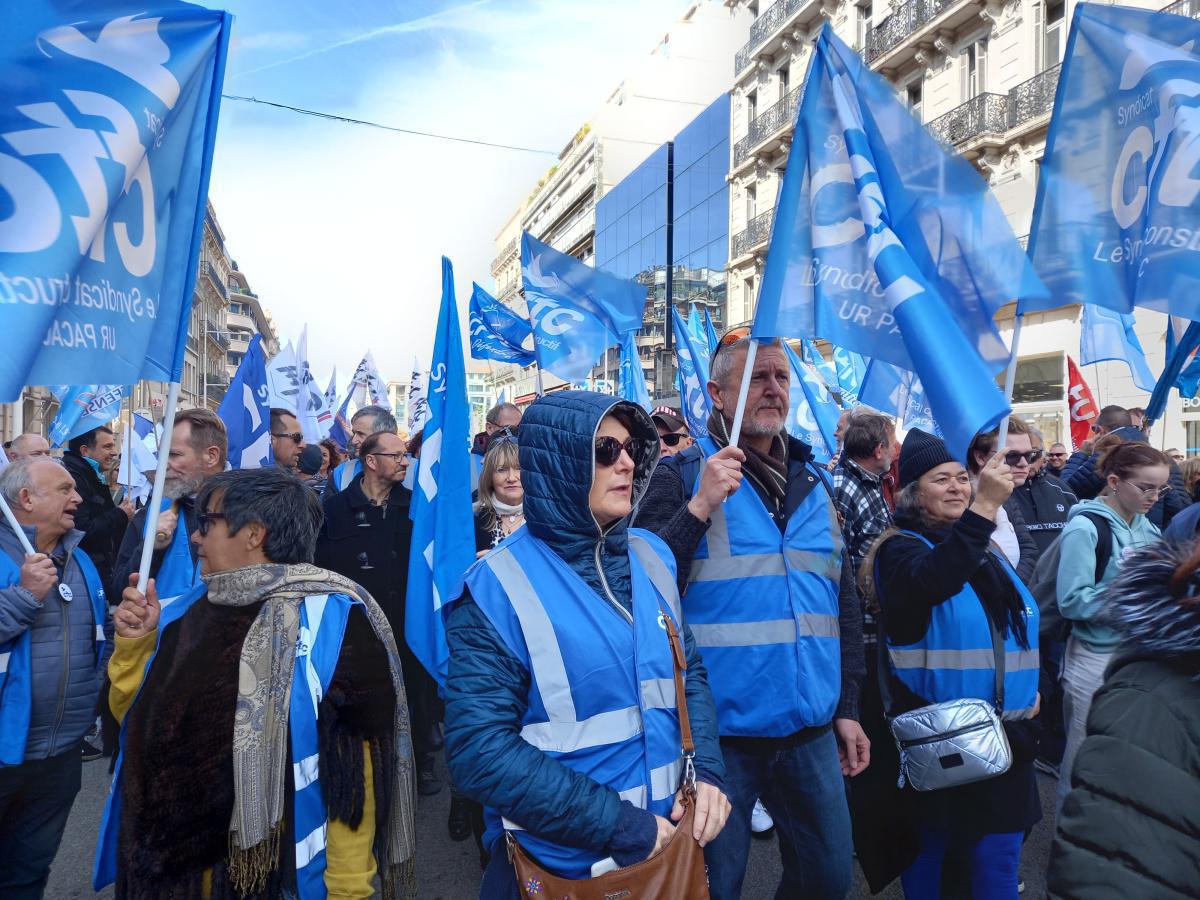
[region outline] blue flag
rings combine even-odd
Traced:
[[[841,411],[813,366],[805,364],[785,340],[783,344],[792,370],[788,433],[811,446],[814,458],[821,463],[828,462],[836,452],[836,427]]]
[[[133,425],[134,431],[138,438],[144,442],[153,435],[153,446],[156,450],[158,443],[158,439],[157,428],[152,420],[135,412],[133,415]]]
[[[681,408],[690,433],[695,438],[708,437],[707,423],[711,408],[711,399],[707,390],[709,375],[708,354],[701,352],[694,342],[677,310],[672,305],[671,312],[677,368],[676,384],[681,398]]]
[[[707,335],[701,315],[699,305],[692,303],[689,306],[689,311],[687,323],[688,330],[693,340],[698,346],[703,345],[707,345],[708,341]]]
[[[811,340],[803,340],[801,344],[803,355],[802,359],[815,370],[828,390],[838,390],[839,384],[835,364],[826,360]]]
[[[466,377],[450,260],[442,257],[442,299],[428,384],[428,410],[411,504],[413,526],[407,587],[405,639],[415,655],[439,683],[444,684],[449,656],[441,608],[475,560],[474,525],[471,497],[470,422]]]
[[[1080,365],[1087,365],[1105,361],[1122,361],[1129,366],[1135,386],[1149,393],[1154,390],[1156,380],[1146,360],[1144,352],[1134,329],[1135,320],[1132,314],[1119,313],[1090,303],[1084,303],[1080,343]]]
[[[139,380],[178,381],[181,376],[206,205],[210,168],[231,19],[228,14],[170,0],[147,4],[121,0],[64,3],[59,0],[24,0],[6,5],[0,40],[0,312],[6,351],[0,358],[0,400],[16,400],[23,385],[78,382],[84,377],[111,384],[132,384]]]
[[[919,428],[931,434],[942,435],[927,401],[920,380],[912,373],[878,360],[871,360],[868,364],[860,386],[859,399],[861,403],[882,413],[900,418],[903,429]]]
[[[993,316],[1005,302],[1044,291],[985,182],[968,162],[939,145],[895,96],[893,86],[870,70],[825,25],[815,46],[776,211],[753,331],[756,337],[822,337],[839,346],[917,373],[945,430],[948,449],[962,460],[973,435],[996,424],[1009,409],[992,376],[1006,364],[1009,354],[994,325]]]
[[[709,345],[710,359],[716,352],[718,346],[719,340],[717,333],[712,320],[707,304],[704,309],[704,316],[707,341]]]
[[[860,354],[835,346],[833,352],[833,362],[835,366],[837,381],[844,405],[849,406],[858,402],[859,391],[866,368],[866,362]]]
[[[355,393],[355,386],[352,384],[347,394],[335,415],[333,424],[330,430],[329,437],[334,440],[340,450],[344,451],[348,445],[351,437],[351,427],[349,407]]]
[[[1198,184],[1194,176],[1200,147],[1195,138],[1200,107],[1200,23],[1191,18],[1137,9],[1088,3],[1075,8],[1039,179],[1029,243],[1031,259],[1051,293],[1041,301],[1021,303],[1022,313],[1086,301],[1126,314],[1138,306],[1200,320],[1200,229],[1196,228]]]
[[[476,359],[487,359],[518,364],[523,366],[532,364],[535,360],[534,352],[524,349],[524,342],[530,338],[531,330],[529,323],[520,317],[511,309],[498,301],[477,284],[473,283],[473,290],[469,308],[469,321],[471,356]]]
[[[1146,421],[1154,423],[1164,412],[1171,388],[1185,379],[1189,374],[1183,370],[1186,364],[1189,370],[1196,364],[1194,360],[1189,366],[1188,361],[1200,346],[1200,322],[1193,321],[1187,326],[1177,344],[1169,350],[1165,368],[1156,385],[1146,409]]]
[[[266,372],[266,362],[261,335],[255,333],[216,412],[226,425],[228,440],[228,457],[230,465],[237,470],[267,466],[274,462],[270,429],[270,403]]]
[[[612,337],[641,328],[646,300],[646,288],[635,281],[621,279],[592,267],[543,243],[526,232],[522,236],[522,280],[535,342],[535,350],[540,367],[566,381],[579,381],[587,378],[596,362],[612,343]]]
[[[629,331],[622,338],[618,378],[618,395],[624,399],[638,404],[650,411],[652,406],[635,340],[635,332]]]
[[[121,385],[58,385],[51,391],[61,406],[49,429],[49,442],[53,448],[58,448],[77,435],[83,434],[101,425],[107,426],[120,412],[122,398],[128,391]]]

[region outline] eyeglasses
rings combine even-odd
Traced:
[[[403,452],[375,452],[366,455],[373,456],[390,458],[394,460],[398,460],[405,457],[407,454]]]
[[[613,466],[618,462],[622,451],[628,454],[631,460],[636,460],[646,441],[631,437],[622,442],[611,436],[596,437],[594,448],[594,457],[597,465],[605,467]]]
[[[690,435],[681,433],[660,433],[659,437],[663,444],[669,447],[675,447],[684,439],[690,438]]]
[[[1065,458],[1067,454],[1064,452],[1051,452],[1045,455],[1049,458]]]
[[[283,438],[289,438],[297,444],[302,443],[304,439],[302,432],[286,433],[276,433],[272,432],[272,437]]]
[[[1135,489],[1140,492],[1143,496],[1148,498],[1152,497],[1156,498],[1167,490],[1167,486],[1149,486],[1141,485],[1131,482],[1119,482],[1124,484],[1128,484]]]
[[[198,514],[197,519],[197,530],[202,537],[207,535],[213,522],[220,520],[227,520],[222,512],[210,512],[206,511]]]
[[[1042,456],[1042,451],[1037,449],[1026,452],[1012,451],[1006,451],[1004,459],[1006,464],[1011,467],[1016,466],[1023,460],[1031,465],[1037,462]]]

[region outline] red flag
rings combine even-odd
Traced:
[[[1068,402],[1072,440],[1076,450],[1091,436],[1091,423],[1098,417],[1098,410],[1092,395],[1074,360],[1068,356]]]

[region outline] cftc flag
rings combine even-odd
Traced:
[[[995,425],[1009,409],[992,376],[1006,364],[1009,354],[992,321],[997,309],[1010,300],[1043,291],[988,186],[967,161],[941,147],[895,96],[891,85],[869,70],[825,25],[815,46],[774,221],[753,332],[756,337],[823,337],[834,344],[917,373],[945,434],[946,445],[956,458],[963,459],[972,436]]]
[[[1080,343],[1080,365],[1087,365],[1105,361],[1119,361],[1128,364],[1135,386],[1146,392],[1153,392],[1156,382],[1134,328],[1135,320],[1132,314],[1118,313],[1091,303],[1084,303]]]
[[[411,503],[412,535],[406,606],[405,639],[416,657],[439,683],[444,684],[448,659],[442,608],[475,560],[474,528],[471,497],[470,420],[465,370],[450,260],[442,257],[442,300],[434,346],[428,394],[428,410]]]
[[[866,369],[867,362],[860,354],[835,346],[833,350],[833,362],[835,366],[837,381],[844,405],[849,406],[858,402],[859,391]]]
[[[837,446],[835,435],[837,424],[841,411],[813,366],[805,364],[785,340],[783,346],[788,357],[792,372],[789,403],[788,432],[794,437],[810,445],[815,459],[820,463],[828,462],[835,455]]]
[[[121,385],[58,385],[51,391],[61,406],[49,429],[49,442],[54,449],[60,447],[72,438],[103,425],[107,426],[120,412],[122,397],[128,392]]]
[[[131,384],[143,379],[177,382],[181,377],[231,20],[228,14],[170,0],[147,4],[118,0],[23,0],[5,5],[0,36],[0,300],[0,326],[5,337],[5,353],[0,356],[0,400],[15,400],[24,384],[78,383],[84,377],[108,384]]]
[[[639,404],[649,412],[653,408],[646,383],[635,339],[635,332],[626,332],[622,339],[618,379],[618,395],[628,401]]]
[[[613,342],[613,338],[641,328],[646,300],[646,289],[635,281],[621,279],[592,267],[543,243],[525,231],[522,236],[522,280],[535,343],[535,352],[540,367],[566,381],[585,380],[600,357]]]
[[[270,412],[271,404],[267,383],[266,366],[261,335],[255,333],[216,413],[226,425],[228,440],[228,460],[233,469],[244,469],[261,467],[273,463],[270,428]]]
[[[708,437],[707,423],[711,408],[711,400],[707,388],[709,377],[708,354],[697,347],[676,309],[672,307],[671,312],[677,367],[677,386],[681,400],[681,408],[690,433],[695,438]]]
[[[859,400],[862,404],[885,414],[899,418],[903,429],[917,428],[940,437],[942,432],[926,399],[920,380],[912,373],[878,360],[872,360],[868,364],[860,386]]]
[[[1194,176],[1200,153],[1196,135],[1200,103],[1200,22],[1187,17],[1117,6],[1086,3],[1075,7],[1039,180],[1029,244],[1034,265],[1051,293],[1039,302],[1021,303],[1022,313],[1086,301],[1126,314],[1138,306],[1200,320],[1200,230],[1197,226],[1199,183]]]
[[[471,357],[477,359],[483,359],[512,363],[524,366],[533,364],[535,357],[533,352],[524,348],[525,342],[531,338],[530,324],[473,282],[473,290],[469,308],[469,323]]]

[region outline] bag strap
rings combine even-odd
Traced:
[[[1097,533],[1097,542],[1094,579],[1096,586],[1101,583],[1113,550],[1113,540],[1112,527],[1110,521],[1102,515],[1085,511],[1080,514],[1092,523]]]
[[[988,622],[993,647],[995,676],[995,704],[998,715],[1002,717],[1004,710],[1005,693],[1004,688],[1004,683],[1006,660],[1006,653],[1002,635],[990,616],[985,609],[984,614]]]
[[[681,747],[685,762],[685,773],[684,784],[686,788],[694,788],[696,775],[694,765],[695,748],[685,694],[684,676],[687,666],[683,644],[671,615],[660,607],[666,627],[668,640],[672,651],[673,673],[681,735]]]

